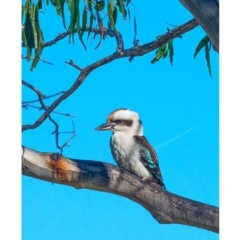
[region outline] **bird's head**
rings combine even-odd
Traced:
[[[94,129],[97,130],[111,130],[113,133],[122,132],[133,135],[137,135],[142,136],[143,134],[143,130],[142,123],[137,113],[125,108],[120,108],[110,113],[107,118],[107,122]]]

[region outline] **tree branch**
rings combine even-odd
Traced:
[[[65,38],[71,34],[71,32],[69,31],[67,31],[63,33],[60,33],[57,37],[52,40],[49,41],[44,44],[44,47],[49,47],[55,44],[61,40]],[[115,37],[116,34],[115,34],[114,30],[110,29],[104,28],[103,29],[104,32],[102,33],[100,29],[96,28],[93,28],[91,32],[93,32],[93,33],[101,35],[102,34],[107,35],[105,36]],[[88,28],[87,28],[84,30],[88,32],[91,30]],[[22,47],[25,47],[25,45],[26,44],[22,43]],[[75,34],[77,31],[77,29],[75,29],[74,32]]]
[[[23,147],[22,160],[22,174],[28,176],[39,179],[60,184],[71,186],[79,189],[83,188],[107,192],[126,197],[133,201],[138,203],[148,210],[156,220],[160,223],[170,224],[171,223],[188,225],[197,227],[215,232],[219,232],[219,208],[179,196],[164,190],[162,187],[154,183],[142,183],[140,178],[114,165],[95,161],[68,159],[58,153],[47,153],[37,152],[29,148]]]
[[[30,104],[24,104],[26,103],[23,104],[22,102],[22,108],[28,109],[28,107],[33,108],[40,110],[46,110],[44,108]],[[69,117],[70,117],[74,118],[75,116],[71,114],[67,113],[58,112],[56,111],[52,111],[52,113],[53,113],[64,116]]]
[[[80,74],[77,78],[72,86],[62,95],[51,104],[48,108],[33,125],[29,124],[22,126],[22,132],[29,129],[33,129],[37,128],[41,124],[42,124],[52,111],[65,99],[78,89],[89,74],[94,70],[108,63],[121,58],[135,56],[141,56],[150,52],[169,42],[171,40],[178,37],[187,32],[198,26],[197,20],[193,19],[186,23],[179,26],[171,30],[166,33],[160,38],[156,40],[146,44],[128,49],[124,50],[120,52],[117,51],[110,55],[82,69]]]
[[[201,26],[205,31],[209,37],[216,51],[219,52],[219,1],[217,0],[180,0],[180,1],[193,15]]]
[[[45,99],[54,97],[61,94],[65,92],[66,91],[62,91],[48,96],[43,95],[42,98]],[[26,104],[30,103],[39,102],[39,99],[35,99],[37,100],[22,101],[22,104]],[[38,92],[39,90],[35,88],[35,87],[31,85],[31,86],[37,90]],[[30,86],[30,84],[26,82],[22,84],[27,85],[25,83],[29,84]]]
[[[54,64],[44,59],[40,58],[39,59],[39,60],[50,65],[54,65]],[[27,59],[27,56],[23,56],[22,54],[22,59]],[[31,60],[32,58],[32,60],[36,58],[34,57],[30,57]]]
[[[52,133],[55,134],[56,144],[57,148],[61,151],[62,154],[63,149],[72,139],[76,134],[75,135],[74,123],[73,126],[73,130],[74,128],[73,135],[66,143],[64,143],[61,147],[59,144],[59,134],[60,134],[59,130],[59,126],[56,121],[52,118],[50,114],[48,116],[49,120],[53,123],[55,127],[55,131]],[[40,91],[33,86],[27,82],[23,80],[22,79],[22,84],[26,86],[32,90],[38,95],[39,101],[42,107],[42,109],[45,109],[45,111],[49,108],[45,105],[43,101],[43,97],[46,97]]]

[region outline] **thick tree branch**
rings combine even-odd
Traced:
[[[120,52],[117,51],[110,55],[82,69],[80,74],[74,83],[66,92],[53,102],[34,124],[27,124],[22,126],[22,131],[30,129],[34,129],[41,125],[53,110],[64,100],[68,97],[79,88],[88,75],[94,70],[108,63],[120,58],[135,56],[141,56],[150,52],[169,42],[171,40],[178,37],[187,32],[198,26],[197,20],[193,19],[186,23],[179,26],[170,31],[169,31],[160,38],[156,40],[146,44],[128,49],[124,50]]]
[[[219,1],[217,0],[180,0],[180,1],[193,15],[205,31],[209,37],[216,51],[219,52]]]
[[[95,161],[68,159],[58,153],[41,153],[25,147],[23,147],[22,160],[22,174],[28,176],[51,182],[72,186],[78,189],[84,188],[112,193],[126,197],[138,203],[148,210],[159,223],[171,223],[182,224],[201,228],[215,232],[219,232],[219,208],[179,196],[164,190],[162,187],[154,183],[142,183],[141,179],[134,175],[114,165]]]

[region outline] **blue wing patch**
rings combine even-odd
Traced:
[[[163,186],[165,189],[165,184],[164,186],[162,175],[159,167],[157,155],[155,151],[144,136],[140,136],[136,135],[134,137],[136,140],[138,144],[141,156],[140,160],[149,171],[150,172],[159,180],[159,184]]]

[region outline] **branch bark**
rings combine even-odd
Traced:
[[[219,209],[213,206],[185,198],[166,191],[160,186],[154,183],[142,183],[140,178],[114,165],[96,161],[70,159],[65,157],[58,153],[46,153],[38,152],[23,146],[22,151],[22,174],[28,176],[47,181],[70,186],[80,189],[83,188],[107,192],[126,197],[133,201],[137,202],[150,212],[155,219],[160,223],[170,224],[171,223],[189,225],[219,233]]]
[[[217,0],[180,0],[180,1],[193,15],[205,31],[209,37],[216,51],[219,52],[219,1]]]
[[[100,67],[117,59],[134,56],[141,56],[146,54],[162,46],[167,43],[171,40],[180,36],[189,31],[193,29],[199,25],[195,19],[193,19],[171,30],[166,33],[160,38],[154,41],[147,43],[143,45],[120,51],[117,51],[110,55],[82,69],[80,74],[75,81],[71,87],[62,95],[51,104],[48,108],[37,120],[34,124],[27,124],[22,126],[22,131],[30,129],[34,129],[41,125],[55,108],[64,100],[76,91],[81,85],[89,74],[94,70]]]

